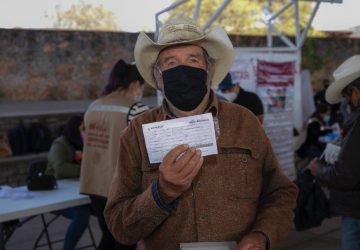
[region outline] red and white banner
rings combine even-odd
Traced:
[[[271,113],[278,112],[291,111],[293,107],[294,88],[294,84],[295,62],[270,62],[262,60],[258,60],[257,69],[257,92],[261,100],[263,101],[265,113]]]
[[[293,131],[292,114],[294,98],[294,87],[295,61],[283,62],[270,62],[262,60],[258,60],[257,69],[257,92],[264,105],[265,116],[264,127],[284,172],[289,178],[294,179],[295,177],[295,171],[292,147],[293,141]]]
[[[299,96],[300,77],[297,71],[297,57],[296,53],[290,52],[283,52],[279,53],[266,50],[246,48],[234,48],[234,54],[235,58],[234,63],[230,71],[234,82],[238,82],[245,90],[256,92],[264,104],[264,121],[263,126],[271,142],[274,151],[278,159],[284,174],[294,181],[296,176],[294,160],[293,143],[293,129],[295,125],[294,120],[297,124],[301,124],[301,117],[298,117],[301,104],[299,104],[300,97]],[[295,103],[299,105],[292,105]]]
[[[231,77],[232,75],[232,80],[234,84],[238,84],[244,89],[248,91],[255,92],[256,92],[256,65],[254,65],[254,60],[252,59],[235,59],[232,67],[230,71]]]

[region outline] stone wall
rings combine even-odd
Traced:
[[[129,33],[99,32],[68,31],[0,29],[0,94],[7,99],[18,101],[63,100],[91,99],[96,97],[102,87],[106,82],[108,74],[113,64],[120,58],[129,61],[133,61],[133,47],[138,35]]]
[[[91,99],[96,97],[106,82],[109,71],[114,63],[121,58],[127,61],[133,61],[133,50],[138,33],[106,32],[71,31],[9,29],[0,29],[0,96],[8,100],[22,101]],[[327,38],[307,38],[302,51],[303,57],[302,68],[306,68],[311,70],[314,84],[326,77],[331,78],[331,72],[346,58],[355,53],[360,53],[360,39],[353,39],[334,36]],[[266,37],[244,36],[230,35],[233,45],[239,47],[266,47]],[[146,95],[155,93],[150,88],[146,88]],[[274,45],[283,46],[279,40],[275,38]]]

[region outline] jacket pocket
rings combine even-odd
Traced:
[[[222,169],[222,173],[219,177],[227,188],[227,191],[231,198],[238,199],[238,198],[245,199],[256,200],[259,196],[261,191],[262,179],[262,168],[258,158],[258,153],[253,151],[249,148],[241,147],[224,147],[219,149],[219,160],[218,164]]]

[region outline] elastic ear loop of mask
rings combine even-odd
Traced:
[[[204,54],[206,62],[206,67],[207,79],[210,79],[209,83],[211,87],[212,78],[211,80],[209,76],[210,68],[211,63],[212,65],[210,58],[210,57],[204,49],[204,53],[206,54]]]
[[[158,66],[157,65],[155,66],[158,71],[159,74],[162,78],[162,72]]]
[[[162,77],[162,72],[159,67],[159,58],[157,58],[154,64],[154,69],[155,67],[157,71],[158,69],[159,76]],[[158,79],[156,79],[157,77],[156,78],[155,76],[155,81],[158,82]]]

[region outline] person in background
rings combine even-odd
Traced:
[[[340,103],[331,104],[326,101],[325,94],[326,91],[329,86],[330,82],[329,79],[325,78],[324,80],[323,78],[322,84],[323,88],[318,91],[314,96],[314,101],[316,109],[317,109],[322,106],[327,105],[330,112],[330,118],[329,123],[332,124],[337,123],[337,121],[340,125],[342,123],[342,119],[340,110]]]
[[[322,89],[318,90],[314,96],[314,102],[316,107],[318,107],[320,105],[327,105],[332,106],[326,101],[325,97],[325,93],[327,88],[329,87],[330,83],[329,79],[325,78],[322,82]]]
[[[103,215],[103,211],[107,200],[108,191],[114,171],[118,157],[119,145],[119,138],[122,131],[134,117],[150,109],[140,101],[143,93],[144,80],[134,64],[127,64],[124,60],[119,60],[114,66],[110,73],[107,85],[105,86],[101,97],[93,102],[86,111],[85,116],[86,139],[85,141],[81,171],[80,184],[80,193],[89,194],[94,211],[97,216],[99,224],[103,234],[98,249],[104,250],[121,249],[135,249],[135,245],[130,246],[117,243],[107,228]]]
[[[81,162],[81,154],[83,147],[83,141],[82,137],[84,132],[83,120],[82,116],[76,116],[71,116],[65,126],[61,136],[56,139],[52,144],[48,156],[48,163],[46,171],[47,174],[53,174],[57,179],[74,178],[79,178]],[[67,229],[64,241],[63,250],[73,250],[76,246],[88,225],[91,212],[90,206],[86,205],[81,206],[73,207],[56,211],[53,213],[61,215],[71,220],[71,222]]]
[[[334,72],[335,81],[328,88],[325,95],[326,99],[329,103],[339,103],[343,97],[353,109],[349,119],[343,125],[343,138],[340,151],[335,162],[331,165],[326,167],[323,161],[315,158],[310,164],[309,167],[313,175],[316,176],[320,183],[330,189],[330,207],[333,215],[341,216],[341,250],[360,250],[360,164],[359,150],[360,148],[360,55],[354,55],[341,64]]]
[[[326,144],[325,142],[320,140],[320,138],[333,131],[329,127],[330,112],[328,104],[318,104],[317,109],[307,122],[306,133],[306,138],[304,142],[296,152],[298,156],[302,159],[308,159],[307,163],[315,157],[320,157],[320,156],[325,148]]]
[[[109,229],[118,241],[127,244],[138,243],[139,249],[145,250],[154,249],[179,250],[181,242],[211,242],[233,241],[237,242],[236,250],[255,249],[263,250],[272,248],[287,235],[293,223],[293,213],[298,189],[282,172],[278,162],[263,128],[255,116],[247,108],[218,100],[212,90],[228,73],[233,62],[233,47],[229,38],[222,28],[215,26],[209,33],[205,33],[191,20],[173,20],[162,27],[157,42],[153,42],[145,33],[139,33],[134,52],[136,64],[144,79],[153,87],[161,91],[164,97],[162,105],[135,118],[123,132],[120,138],[120,147],[117,153],[118,159],[108,195],[108,199],[104,214]],[[199,149],[183,144],[177,145],[166,154],[161,163],[150,164],[143,135],[142,125],[182,117],[189,117],[207,113],[212,114],[217,135],[218,154],[204,157]]]
[[[261,100],[258,95],[252,92],[249,92],[241,88],[239,84],[234,84],[230,73],[228,73],[222,81],[217,88],[216,93],[218,97],[237,104],[249,109],[259,119],[260,123],[263,123],[264,108]]]

